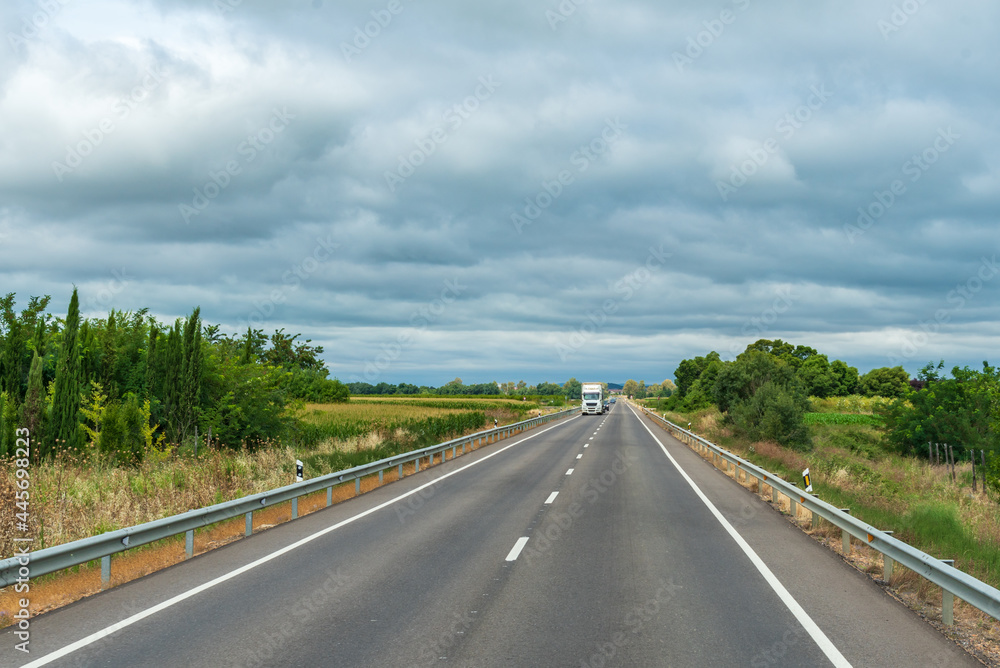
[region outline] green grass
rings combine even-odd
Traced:
[[[806,424],[843,425],[863,425],[882,426],[883,422],[882,417],[875,415],[871,415],[851,413],[817,412],[805,413],[804,420]]]
[[[981,493],[971,494],[971,471],[967,463],[959,467],[957,482],[952,481],[944,466],[931,466],[922,459],[901,456],[884,447],[882,429],[876,420],[856,420],[839,413],[823,413],[833,417],[809,418],[809,427],[815,446],[810,453],[799,453],[772,443],[752,443],[733,435],[724,425],[718,412],[701,411],[692,414],[670,413],[666,418],[685,427],[688,421],[697,433],[788,480],[800,481],[802,468],[810,467],[815,494],[836,507],[849,507],[853,515],[879,529],[894,531],[894,536],[938,559],[956,559],[956,567],[996,587],[1000,587],[1000,506]],[[873,416],[854,414],[854,418],[869,418]]]

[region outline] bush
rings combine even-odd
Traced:
[[[754,440],[773,440],[783,445],[799,450],[810,450],[812,445],[808,430],[803,420],[804,412],[801,403],[790,393],[775,383],[768,381],[763,384],[753,395],[749,401],[737,403],[731,410],[731,420],[736,427]]]

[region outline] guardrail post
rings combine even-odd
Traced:
[[[379,485],[382,485],[383,483],[383,470],[380,470],[379,473]]]
[[[292,499],[292,511],[291,518],[295,520],[298,516],[298,497]]]
[[[775,486],[772,483],[771,488],[771,498],[772,504],[776,506],[778,503],[778,492]]]
[[[186,559],[193,557],[193,548],[194,542],[193,537],[194,531],[189,529],[186,533],[185,542],[185,549]]]
[[[419,472],[420,458],[418,457],[415,461],[415,472]]]
[[[361,478],[360,476],[356,478],[355,495],[359,495],[361,491]]]
[[[101,590],[105,589],[108,585],[110,581],[111,567],[111,556],[108,555],[101,558]]]
[[[245,513],[245,536],[248,537],[252,535],[253,531],[253,511]]]
[[[851,553],[851,536],[846,529],[842,529],[842,554],[845,556],[849,556]],[[841,508],[840,510],[848,514],[851,514],[850,508]]]
[[[790,511],[789,512],[792,518],[797,522],[798,510],[798,506],[797,501],[794,497],[789,496]]]
[[[327,507],[331,506],[332,504],[332,491],[333,487],[331,486],[327,488]]]
[[[403,475],[403,463],[398,464],[398,479],[402,479]]]
[[[457,455],[457,446],[453,446],[452,449],[452,459],[454,459]]]
[[[945,625],[950,626],[954,624],[954,594],[942,588],[942,623]],[[943,559],[942,562],[954,566],[954,559]]]
[[[883,554],[883,580],[887,583],[889,583],[893,572],[894,560],[887,555]],[[884,531],[882,532],[888,535],[892,535],[893,531]]]

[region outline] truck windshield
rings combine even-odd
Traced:
[[[583,399],[586,400],[598,400],[599,398],[599,394],[597,393],[587,393],[583,394]]]

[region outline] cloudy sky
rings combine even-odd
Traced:
[[[200,304],[204,320],[231,332],[253,327],[301,332],[325,347],[328,366],[339,379],[441,384],[459,375],[466,382],[646,379],[670,378],[680,360],[716,349],[728,360],[757,338],[782,338],[844,360],[862,371],[900,363],[913,374],[931,359],[949,366],[994,361],[1000,325],[997,215],[1000,189],[999,5],[991,0],[820,0],[804,3],[751,0],[513,0],[489,3],[429,0],[12,0],[0,10],[0,293],[53,296],[52,312],[63,315],[75,284],[87,316],[145,307],[167,322]]]

